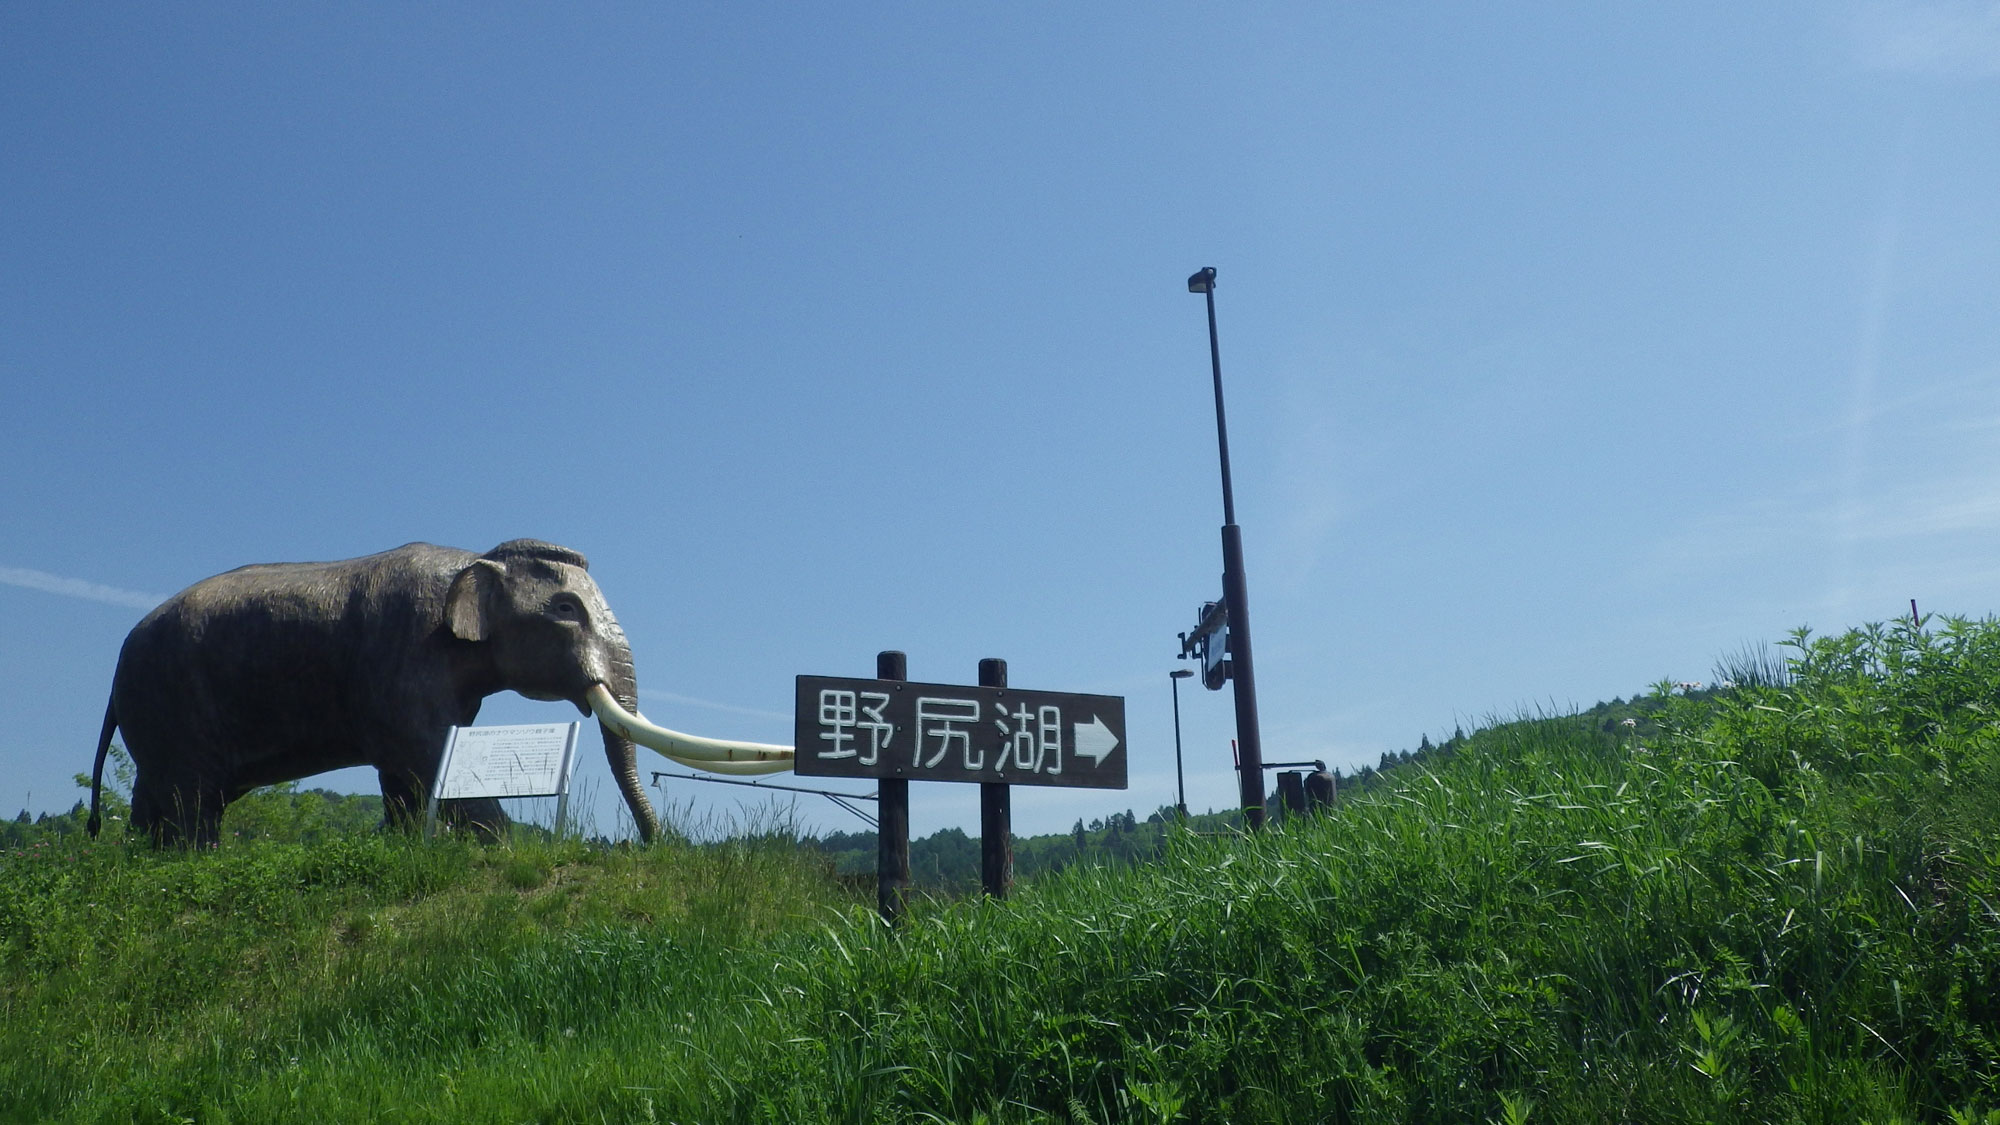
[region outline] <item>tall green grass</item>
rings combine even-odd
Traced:
[[[895,933],[783,837],[625,852],[534,842],[493,850],[376,837],[167,857],[114,849],[0,859],[0,1116],[21,1120],[1589,1122],[2000,1122],[2000,625],[1955,622],[1791,639],[1784,681],[1662,703],[1652,736],[1621,738],[1562,717],[1493,724],[1423,769],[1401,768],[1330,816],[1239,839],[1175,838],[1160,861],[1136,869],[1072,869],[1025,886],[1010,902],[929,902]]]

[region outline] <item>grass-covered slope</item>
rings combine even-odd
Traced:
[[[547,844],[491,852],[376,838],[162,857],[113,849],[0,858],[0,1117],[28,1120],[773,1121],[1631,1121],[1984,1122],[2000,1101],[2000,627],[1988,622],[1800,641],[1793,683],[1670,702],[1643,736],[1562,719],[1501,724],[1474,734],[1448,757],[1394,770],[1327,820],[1240,839],[1178,838],[1159,862],[1132,869],[1073,869],[1025,886],[1011,902],[931,905],[893,935],[798,850],[774,843],[620,852]]]

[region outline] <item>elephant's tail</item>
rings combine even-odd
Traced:
[[[97,838],[101,827],[100,806],[100,796],[103,770],[112,737],[118,725],[114,702],[107,702],[107,708],[93,767],[90,810],[86,828],[90,837]]]

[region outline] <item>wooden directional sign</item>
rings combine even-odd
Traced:
[[[796,772],[800,776],[855,777],[1120,789],[1128,787],[1123,697],[895,681],[801,676],[797,678],[795,722]]]

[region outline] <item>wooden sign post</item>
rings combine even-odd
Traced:
[[[983,891],[991,897],[1004,898],[1013,884],[1013,853],[1011,835],[1011,789],[1006,781],[988,781],[980,783],[981,805],[981,866]],[[1004,660],[989,657],[978,664],[978,686],[1003,689],[1007,687],[1007,666]]]
[[[909,889],[912,884],[909,850],[908,779],[884,777],[878,780],[878,913],[891,926],[899,922],[903,914]],[[901,651],[882,651],[877,656],[877,679],[888,682],[900,682],[907,679],[907,656]]]
[[[798,676],[795,699],[795,772],[802,777],[872,778],[878,781],[878,903],[882,916],[892,923],[901,917],[909,885],[908,784],[913,780],[976,783],[981,791],[982,884],[987,894],[1004,898],[1012,884],[1011,791],[1019,785],[1124,789],[1128,781],[1123,697],[1011,689],[1005,660],[981,660],[976,686],[908,682],[904,653],[879,653],[875,680]]]

